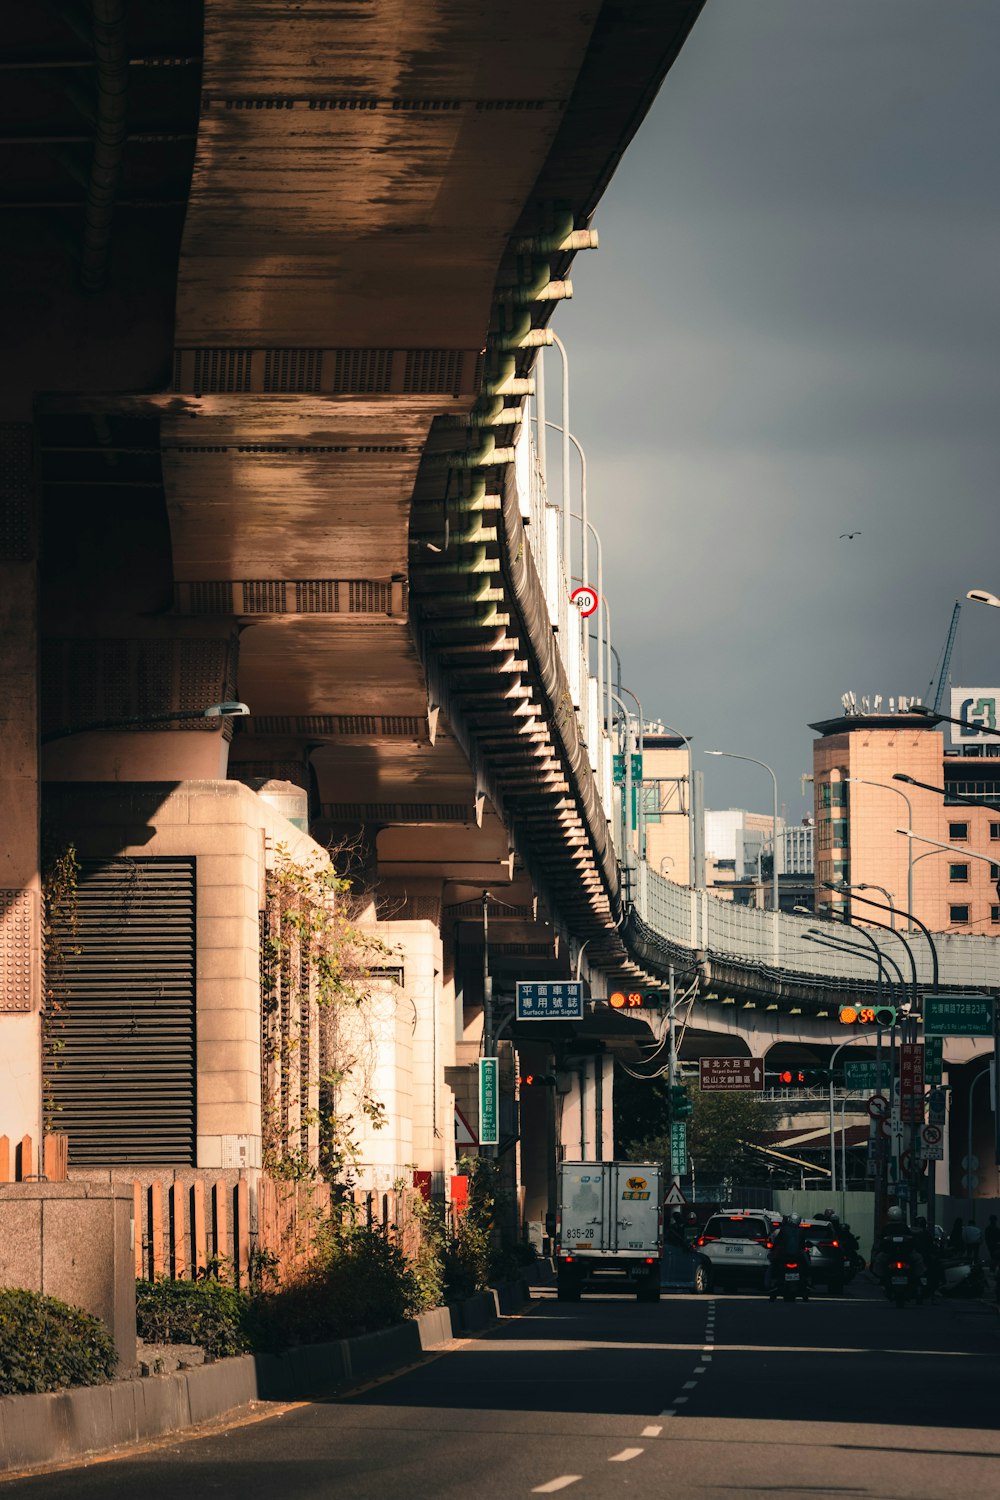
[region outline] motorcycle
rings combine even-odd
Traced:
[[[918,1304],[923,1300],[922,1274],[912,1260],[897,1252],[890,1256],[888,1266],[883,1279],[883,1286],[888,1299],[895,1302],[897,1308],[902,1309],[907,1300],[912,1299]]]
[[[780,1294],[785,1302],[791,1302],[799,1295],[803,1301],[808,1300],[809,1290],[809,1272],[805,1261],[797,1258],[781,1258],[772,1266],[772,1280],[769,1300],[775,1301]]]

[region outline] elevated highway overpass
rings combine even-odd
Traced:
[[[625,901],[611,762],[618,729],[596,690],[585,639],[567,599],[575,568],[531,450],[527,402],[554,308],[571,295],[572,258],[594,243],[591,219],[613,171],[694,25],[703,0],[455,5],[443,0],[361,0],[355,4],[94,0],[89,25],[25,6],[12,22],[3,213],[12,356],[0,373],[5,465],[1,608],[10,645],[0,667],[9,758],[3,771],[4,889],[28,913],[31,961],[18,967],[3,1022],[18,1083],[0,1130],[37,1129],[40,783],[52,783],[58,807],[95,806],[96,788],[141,783],[149,837],[157,837],[156,799],[214,779],[299,789],[317,846],[348,849],[384,923],[428,923],[438,933],[427,982],[462,998],[464,1062],[475,1055],[482,1004],[482,891],[490,892],[489,968],[499,988],[530,972],[560,978],[580,967],[595,996],[619,981],[690,969],[705,996],[823,1019],[835,999],[873,981],[865,960],[805,945],[795,920],[743,912],[644,872],[633,904]],[[88,723],[157,716],[232,697],[248,701],[253,715],[232,734],[209,725],[85,732]],[[942,978],[952,988],[997,988],[987,939],[942,939]],[[37,718],[46,730],[73,730],[38,752]]]

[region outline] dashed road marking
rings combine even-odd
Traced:
[[[662,1431],[662,1427],[657,1425],[648,1425],[642,1431],[641,1436],[650,1438],[659,1436]]]
[[[705,1365],[700,1365],[702,1366],[695,1367],[694,1373],[697,1377],[697,1375],[702,1375],[706,1373],[706,1369]]]
[[[689,1398],[682,1395],[675,1398],[675,1406],[681,1404],[687,1403]]]
[[[533,1488],[532,1493],[547,1494],[559,1491],[580,1480],[583,1476],[577,1475],[563,1475],[545,1483]]]
[[[697,1381],[691,1380],[684,1383],[682,1389],[687,1390],[691,1390],[696,1389]]]
[[[645,1450],[641,1448],[627,1448],[614,1455],[610,1456],[608,1461],[613,1462],[622,1462],[629,1461],[641,1455]]]

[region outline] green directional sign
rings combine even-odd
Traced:
[[[613,757],[613,777],[615,785],[623,785],[626,779],[625,764],[625,753],[615,753]],[[640,782],[643,777],[643,756],[638,753],[632,753],[630,770],[632,782]]]
[[[928,1085],[939,1085],[942,1080],[943,1056],[943,1037],[939,1036],[925,1037],[924,1050],[924,1082]]]
[[[891,1074],[889,1062],[884,1060],[880,1065],[876,1060],[844,1059],[844,1085],[849,1090],[876,1090],[888,1088]]]
[[[498,1059],[494,1057],[479,1058],[479,1110],[480,1120],[479,1139],[481,1145],[498,1145]]]
[[[675,1121],[670,1128],[671,1176],[678,1177],[686,1173],[688,1156],[687,1145],[687,1121]]]
[[[985,995],[936,994],[923,996],[924,1036],[964,1036],[968,1037],[993,1036],[993,1000]]]

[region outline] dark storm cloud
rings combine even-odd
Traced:
[[[573,267],[578,299],[557,320],[573,361],[573,426],[589,452],[592,512],[604,536],[617,645],[647,709],[710,744],[772,761],[793,817],[802,811],[797,776],[810,764],[809,720],[838,713],[840,692],[924,693],[943,644],[954,597],[977,585],[1000,591],[997,477],[1000,470],[1000,276],[1000,2],[985,0],[710,0],[598,213],[602,250]],[[1000,682],[1000,615],[969,603],[964,611],[954,681]],[[711,802],[767,804],[762,772],[705,760]]]

